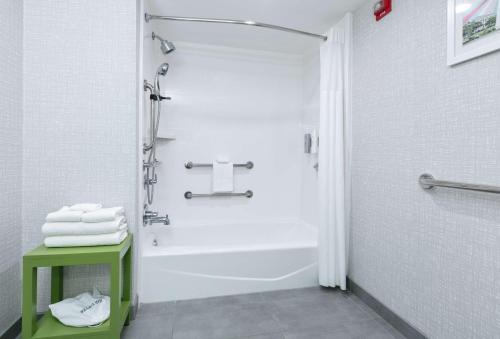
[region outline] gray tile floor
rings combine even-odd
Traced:
[[[360,339],[369,338],[378,339],[405,338],[393,328],[354,295],[331,289],[312,288],[280,291],[175,302],[142,305],[135,320],[122,333],[122,339],[285,339],[326,339],[335,338]]]

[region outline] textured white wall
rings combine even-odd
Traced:
[[[152,81],[155,70],[161,62],[168,61],[170,65],[169,73],[161,79],[163,92],[174,99],[170,102],[164,102],[159,133],[171,130],[175,132],[177,139],[173,141],[159,141],[157,155],[162,164],[158,171],[158,181],[153,209],[163,213],[169,213],[173,224],[196,222],[216,222],[236,220],[281,219],[297,219],[300,214],[300,185],[302,146],[301,120],[302,104],[302,58],[287,55],[176,42],[177,50],[166,57],[160,53],[159,44],[147,37],[145,47],[154,51],[153,61],[147,61],[145,77]],[[235,169],[235,191],[254,190],[254,198],[184,199],[184,192],[204,193],[211,191],[211,170],[198,168],[190,170],[184,169],[184,163],[190,160],[194,162],[210,162],[219,155],[225,155],[235,162],[254,161],[255,169]],[[168,33],[159,29],[157,33],[168,40]]]
[[[20,315],[20,299],[21,295],[20,280],[21,237],[22,179],[21,175],[22,161],[22,43],[23,21],[23,6],[21,1],[1,0],[0,5],[0,127],[0,258],[0,336]]]
[[[496,53],[450,68],[446,66],[446,0],[430,0],[410,1],[396,0],[393,13],[377,24],[374,19],[370,2],[356,12],[354,29],[353,196],[351,278],[379,300],[432,338],[499,338],[500,328],[500,198],[485,194],[463,193],[441,189],[431,193],[425,192],[416,184],[420,174],[427,172],[443,179],[500,185],[499,167],[500,125],[500,54]]]
[[[133,232],[136,227],[136,178],[137,168],[136,137],[137,68],[136,37],[136,0],[117,1],[110,0],[100,1],[55,0],[47,1],[24,0],[24,153],[23,186],[23,252],[40,244],[42,240],[40,229],[47,212],[55,210],[64,204],[86,201],[96,201],[108,206],[123,205],[126,209],[129,225]],[[65,294],[73,295],[91,288],[94,282],[106,292],[108,286],[107,273],[104,267],[85,268],[68,270]],[[40,290],[42,307],[48,300],[48,289],[44,286]],[[41,276],[41,285],[46,285],[46,275]]]

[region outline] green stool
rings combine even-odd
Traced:
[[[112,246],[57,248],[48,248],[42,245],[23,256],[23,293],[22,316],[22,339],[41,338],[66,338],[119,339],[124,324],[128,326],[130,319],[131,292],[132,284],[131,274],[132,248],[132,235],[129,234],[121,244]],[[111,307],[110,312],[110,318],[100,326],[79,328],[65,326],[52,316],[50,310],[38,321],[36,312],[37,296],[37,267],[51,267],[51,304],[63,299],[63,266],[84,265],[88,264],[109,264],[111,269],[110,298]]]

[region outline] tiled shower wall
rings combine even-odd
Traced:
[[[439,189],[431,193],[422,191],[417,182],[420,174],[428,172],[441,179],[500,185],[500,53],[494,53],[451,68],[446,66],[446,0],[396,0],[391,14],[378,23],[373,18],[371,1],[355,12],[354,42],[353,173],[353,203],[351,261],[350,277],[379,300],[430,337],[443,339],[478,338],[500,338],[500,197],[485,194],[463,193]]]
[[[22,182],[21,178],[22,158],[22,47],[23,21],[23,7],[21,1],[0,1],[0,74],[0,231],[0,335],[16,321],[20,315],[20,299],[21,295],[20,282],[21,234]]]
[[[42,243],[41,227],[46,213],[58,209],[61,205],[79,202],[100,202],[107,206],[120,205],[125,206],[131,232],[136,228],[136,189],[137,157],[136,150],[137,136],[136,127],[137,79],[136,23],[137,7],[136,0],[114,1],[110,0],[100,1],[52,0],[48,1],[24,0],[24,96],[23,215],[23,252]],[[92,288],[94,283],[106,293],[108,288],[107,267],[83,267],[67,271],[65,291],[66,295],[73,295]],[[43,307],[48,301],[47,274],[41,276],[41,291],[39,299]]]

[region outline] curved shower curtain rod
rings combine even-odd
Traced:
[[[281,26],[263,23],[252,21],[240,20],[222,19],[206,18],[184,17],[168,16],[152,15],[148,13],[145,13],[145,21],[148,22],[151,20],[165,20],[176,21],[199,22],[213,23],[232,24],[243,25],[260,27],[277,30],[298,34],[320,39],[326,42],[327,36],[322,35],[299,30]]]

